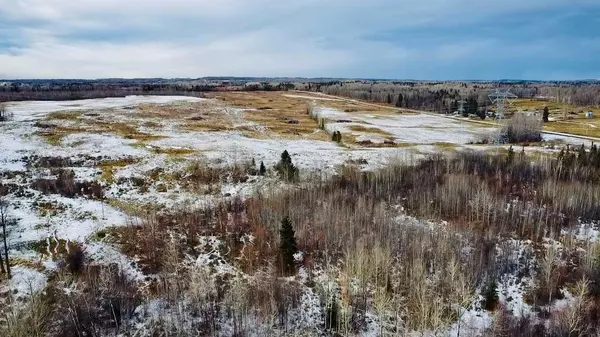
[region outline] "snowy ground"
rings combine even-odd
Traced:
[[[459,145],[474,142],[490,128],[480,127],[474,124],[466,123],[431,115],[419,114],[389,115],[359,114],[341,112],[333,109],[319,109],[318,115],[335,121],[327,126],[333,130],[352,133],[359,136],[367,136],[366,139],[373,137],[377,138],[377,134],[372,134],[375,132],[364,132],[352,131],[349,127],[356,126],[360,126],[371,129],[379,130],[391,135],[395,142],[401,143],[422,144],[445,143],[453,143]],[[348,121],[352,121],[351,123],[345,122],[335,122],[339,120]]]
[[[359,162],[362,169],[375,169],[391,161],[414,159],[425,154],[441,151],[440,143],[456,148],[490,149],[486,146],[467,145],[493,129],[442,117],[420,114],[401,115],[348,113],[325,107],[317,107],[317,116],[327,119],[326,129],[353,136],[359,141],[367,140],[373,143],[382,143],[390,138],[396,146],[376,147],[303,139],[288,139],[284,137],[247,137],[240,128],[261,132],[265,130],[264,126],[245,120],[243,109],[210,107],[232,124],[232,130],[191,130],[184,125],[189,117],[202,113],[210,102],[201,98],[173,96],[131,96],[122,98],[95,99],[64,102],[28,102],[8,103],[7,110],[14,114],[14,120],[0,124],[0,184],[12,187],[6,199],[10,202],[9,215],[17,221],[9,236],[11,255],[40,267],[36,269],[20,264],[13,269],[14,277],[8,285],[1,285],[21,297],[44,289],[47,276],[55,270],[58,255],[70,249],[70,242],[83,246],[93,263],[115,263],[123,268],[132,280],[142,280],[144,276],[131,260],[113,246],[95,240],[93,236],[107,228],[133,224],[138,220],[116,205],[120,203],[158,204],[171,207],[196,206],[224,197],[249,194],[258,188],[280,184],[276,179],[269,177],[253,177],[242,183],[224,182],[214,193],[203,195],[187,190],[177,181],[168,181],[169,174],[180,172],[192,161],[200,161],[211,166],[224,166],[245,163],[253,159],[272,168],[284,150],[290,152],[293,162],[304,172],[331,174],[340,165],[350,161]],[[36,165],[35,157],[68,158],[72,163],[62,168],[73,170],[76,182],[95,181],[103,186],[105,199],[78,196],[73,198],[52,194],[46,194],[32,188],[35,179],[56,177],[55,167]],[[490,325],[491,317],[475,308],[465,309],[460,324],[477,332]],[[523,286],[508,275],[502,286],[502,299],[517,299],[509,306],[516,311],[521,309]],[[65,134],[53,143],[42,137],[45,125],[64,128]],[[308,315],[317,310],[316,305],[310,306],[316,295],[307,287],[304,294],[308,306],[298,315]],[[142,189],[133,185],[132,179],[147,179],[158,170],[164,173]],[[598,235],[597,228],[589,226],[575,234],[586,239]],[[119,129],[126,125],[139,133],[138,137],[129,137]],[[296,95],[285,95],[291,98],[321,100],[335,99]],[[575,144],[582,142],[568,137],[551,136]],[[55,112],[68,112],[73,115],[52,117]],[[351,126],[363,127],[371,131],[354,131]],[[155,115],[146,116],[148,104]],[[169,185],[162,190],[159,185]],[[450,335],[457,329],[451,327]]]

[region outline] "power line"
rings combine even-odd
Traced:
[[[517,98],[517,96],[511,93],[510,94],[510,90],[503,92],[496,88],[496,91],[488,95],[491,102],[496,105],[495,119],[500,119],[504,118],[504,114],[505,108],[511,104],[513,100]]]

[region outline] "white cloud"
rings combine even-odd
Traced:
[[[212,75],[232,75],[299,76],[307,73],[314,76],[340,66],[346,66],[351,57],[342,51],[334,50],[321,51],[311,40],[288,41],[267,31],[241,35],[198,45],[171,43],[164,41],[147,43],[119,44],[108,42],[89,42],[65,43],[59,40],[46,37],[24,48],[19,48],[8,54],[0,54],[0,77],[40,77],[44,78],[61,77],[71,78],[122,77],[196,77]]]
[[[3,27],[0,22],[0,78],[49,77],[95,78],[100,77],[193,77],[213,75],[298,76],[384,76],[392,70],[408,70],[420,61],[435,62],[452,62],[476,53],[489,52],[490,40],[449,41],[438,46],[428,46],[404,43],[401,37],[394,41],[369,41],[365,36],[396,29],[420,29],[434,25],[438,27],[472,21],[486,22],[504,14],[568,4],[591,4],[594,0],[508,0],[498,3],[476,0],[328,0],[309,0],[287,1],[265,0],[0,0],[0,21],[8,22]],[[11,46],[2,48],[2,38]]]

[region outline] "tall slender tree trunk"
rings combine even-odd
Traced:
[[[2,259],[2,255],[0,252],[0,273],[4,273],[6,272],[4,266],[3,257]]]
[[[3,233],[4,249],[6,265],[6,272],[9,278],[11,277],[9,261],[8,252],[7,240],[6,227],[6,219],[2,219],[2,227]]]
[[[5,258],[2,262],[1,255],[0,251],[0,266],[5,260],[5,265],[6,269],[2,268],[2,272],[6,272],[9,278],[11,277],[10,270],[8,254],[7,235],[6,231],[7,221],[8,223],[7,214],[7,205],[4,200],[0,200],[0,225],[2,226],[4,249]]]

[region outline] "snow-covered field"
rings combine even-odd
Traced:
[[[136,223],[138,219],[119,206],[125,204],[156,204],[171,207],[189,207],[236,195],[247,195],[264,186],[280,186],[272,176],[253,177],[243,182],[225,181],[214,192],[201,194],[188,190],[172,176],[184,171],[190,162],[201,162],[211,167],[231,166],[252,161],[271,167],[277,163],[283,151],[287,150],[304,176],[313,173],[333,174],[338,166],[351,161],[357,163],[365,170],[375,169],[391,161],[411,159],[448,148],[466,148],[486,150],[491,147],[468,145],[494,129],[441,117],[422,114],[395,115],[371,113],[349,112],[318,106],[315,115],[327,119],[326,131],[341,131],[345,138],[357,137],[355,143],[340,144],[330,141],[279,137],[268,132],[262,137],[251,137],[243,133],[242,128],[265,133],[266,127],[244,119],[244,109],[230,107],[210,106],[214,111],[233,122],[228,130],[192,130],[186,124],[189,118],[195,116],[212,103],[202,98],[174,96],[131,96],[122,98],[95,99],[64,102],[26,102],[8,103],[7,110],[14,115],[14,119],[0,124],[0,183],[8,188],[9,214],[17,221],[9,235],[10,255],[18,258],[20,264],[13,269],[14,276],[9,283],[0,285],[21,297],[44,289],[47,276],[57,269],[56,260],[75,243],[83,248],[94,263],[119,265],[132,280],[142,280],[144,276],[133,260],[123,254],[113,245],[95,240],[96,234],[110,228]],[[82,191],[75,198],[44,192],[34,186],[41,180],[57,178],[59,169],[72,170],[76,183],[93,182],[100,184],[104,191],[104,198],[94,198]],[[491,324],[492,317],[474,307],[462,308],[460,322],[475,335]],[[504,283],[500,285],[502,300],[515,299],[509,306],[512,311],[528,310],[522,306],[523,285],[515,283],[511,275],[506,275]],[[311,312],[317,310],[312,290],[306,287],[302,296],[307,299],[298,315],[313,321]],[[582,228],[577,237],[597,236],[597,228]],[[320,100],[336,100],[331,98],[296,95],[285,95],[289,98]],[[580,144],[581,140],[558,136],[549,136],[569,143]],[[44,163],[43,158],[65,160],[63,165]],[[134,179],[145,179],[147,186],[135,186]],[[60,134],[54,138],[49,138],[47,131],[60,130]],[[385,147],[363,145],[366,140],[371,145],[392,141]],[[184,112],[163,116],[162,111],[180,110]],[[456,335],[458,327],[452,326],[447,334]],[[376,323],[373,319],[372,335],[376,335]]]

